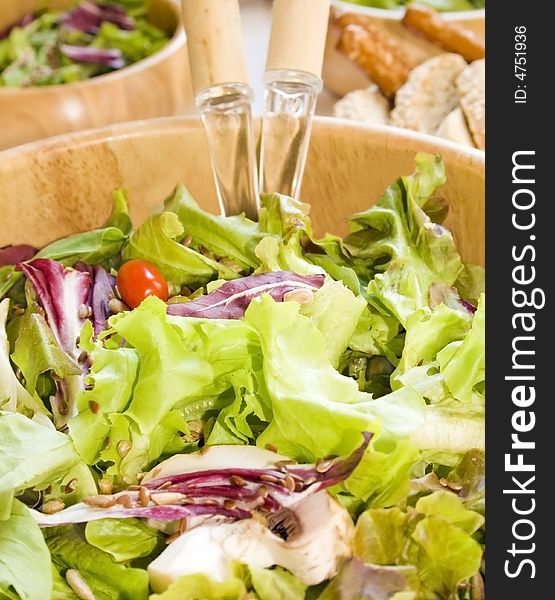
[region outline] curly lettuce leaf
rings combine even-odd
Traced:
[[[355,527],[354,554],[365,562],[393,566],[411,565],[416,568],[423,595],[436,594],[442,598],[454,598],[460,583],[472,577],[479,569],[482,556],[482,548],[472,535],[484,524],[483,516],[466,508],[461,500],[453,492],[441,490],[421,497],[413,508],[405,512],[397,507],[367,510],[359,518]]]
[[[255,250],[259,242],[263,239],[264,235],[260,230],[258,224],[242,215],[226,217],[213,215],[201,209],[183,185],[178,185],[175,191],[164,203],[164,210],[176,213],[184,230],[184,235],[191,235],[193,246],[206,248],[212,254],[218,257],[224,257],[233,261],[243,269],[253,269],[259,266],[259,260],[256,255]]]
[[[147,600],[149,587],[148,575],[146,571],[142,569],[133,568],[117,563],[111,555],[87,543],[80,528],[75,526],[53,527],[44,531],[45,539],[54,564],[60,570],[74,569],[78,571],[98,600]]]
[[[5,595],[9,598],[20,598],[24,600],[45,600],[45,590],[51,590],[53,581],[50,563],[50,555],[41,531],[25,505],[15,500],[6,505],[8,516],[6,520],[0,520],[0,595]]]
[[[239,276],[233,269],[208,257],[181,243],[185,235],[185,230],[178,217],[174,212],[164,212],[148,218],[130,237],[123,250],[123,259],[128,260],[138,258],[149,261],[157,266],[166,279],[176,285],[183,285],[197,287],[205,284],[214,279],[234,279]]]
[[[444,212],[438,208],[438,199],[433,197],[435,190],[445,182],[443,163],[439,156],[420,153],[415,157],[416,171],[412,176],[402,177],[387,189],[375,206],[350,218],[352,231],[345,241],[345,248],[351,256],[351,265],[363,281],[368,282],[368,301],[383,314],[396,317],[403,326],[415,311],[429,305],[429,291],[434,282],[452,286],[461,272],[462,264],[451,233],[439,224],[432,221],[428,213],[436,218]]]
[[[74,470],[79,470],[80,475],[77,485],[78,497],[96,494],[96,486],[89,470],[82,462],[69,437],[57,431],[51,426],[44,426],[22,415],[13,413],[0,413],[0,437],[2,444],[0,455],[0,520],[8,518],[11,502],[15,494],[29,488],[45,488],[52,484],[65,480]]]

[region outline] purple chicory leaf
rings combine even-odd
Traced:
[[[0,248],[0,267],[16,265],[16,264],[30,260],[37,252],[37,249],[29,245],[23,244],[19,245],[13,245]]]
[[[100,64],[115,69],[122,68],[125,64],[122,52],[118,49],[101,49],[92,47],[76,46],[64,44],[60,47],[61,52],[67,57],[75,61],[94,64]]]
[[[44,309],[47,322],[61,348],[78,364],[81,352],[78,346],[78,338],[88,315],[88,301],[91,288],[91,277],[88,273],[65,267],[58,262],[48,259],[36,259],[26,263],[19,263],[16,268],[24,273],[32,284],[39,304]],[[67,377],[64,381],[56,381],[56,394],[52,399],[52,409],[57,427],[61,428],[67,423],[68,419],[76,414],[76,395],[84,386],[83,376],[87,368],[81,364],[83,375]]]
[[[80,503],[53,514],[44,514],[33,510],[33,515],[41,527],[48,527],[93,521],[108,518],[132,518],[155,519],[161,521],[174,521],[186,518],[193,519],[200,517],[220,516],[235,520],[239,520],[252,517],[252,513],[239,508],[227,509],[223,505],[201,504],[203,503],[181,505],[177,504],[169,505],[159,505],[141,506],[138,500],[138,492],[123,492],[114,497],[129,496],[133,505],[128,508],[119,503],[107,508],[96,507],[86,503]]]
[[[127,518],[133,517],[169,520],[206,515],[218,515],[234,519],[250,518],[255,510],[270,513],[278,513],[281,509],[293,507],[307,497],[345,480],[358,465],[370,442],[371,433],[363,432],[363,444],[347,457],[321,461],[313,465],[302,465],[289,461],[282,461],[278,454],[275,466],[267,468],[214,468],[157,478],[144,483],[143,487],[154,505],[142,506],[140,493],[134,489],[121,492],[112,497],[102,496],[93,498],[52,515],[37,513],[35,517],[41,526],[48,526],[84,522],[108,517]],[[113,501],[125,495],[127,507]],[[105,508],[98,506],[101,501],[112,505]]]
[[[167,311],[169,315],[205,318],[232,319],[239,319],[244,316],[246,310],[253,299],[266,293],[270,294],[275,301],[282,301],[286,293],[296,290],[318,290],[324,284],[324,275],[301,276],[287,271],[278,271],[258,275],[254,275],[227,282],[213,292],[186,303],[169,305]]]
[[[115,278],[99,265],[88,265],[84,263],[75,263],[74,268],[79,271],[89,273],[92,283],[88,300],[86,304],[90,306],[92,310],[92,322],[95,335],[101,333],[106,327],[107,321],[112,312],[109,307],[109,303],[111,299],[115,298]]]
[[[17,270],[21,270],[32,283],[39,303],[45,310],[47,321],[55,336],[61,348],[73,358],[77,359],[80,353],[76,342],[87,317],[87,303],[91,287],[91,278],[89,274],[65,267],[58,262],[48,259],[36,259],[27,263],[21,263],[17,265]]]
[[[127,30],[132,30],[136,28],[135,20],[128,16],[124,8],[113,4],[99,5],[92,2],[85,1],[80,3],[76,8],[65,13],[62,18],[62,25],[68,29],[80,31],[93,34],[97,32],[103,22],[109,22],[117,25],[120,29]]]

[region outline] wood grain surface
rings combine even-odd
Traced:
[[[12,243],[29,243],[40,246],[60,237],[99,226],[110,213],[111,191],[124,186],[129,192],[133,220],[138,224],[169,194],[178,182],[183,182],[202,206],[213,212],[218,211],[206,144],[200,122],[193,118],[168,118],[113,126],[103,130],[68,135],[44,142],[38,142],[0,153],[0,246]],[[318,118],[315,123],[301,198],[312,205],[312,217],[317,234],[346,232],[346,218],[354,212],[365,210],[377,200],[385,187],[400,176],[412,173],[414,154],[419,151],[441,153],[446,166],[447,182],[442,192],[449,201],[450,213],[446,225],[451,228],[464,260],[483,264],[485,243],[484,222],[485,193],[483,153],[420,134],[386,127],[371,127],[336,119]]]
[[[172,36],[171,42],[159,52],[148,58],[121,70],[85,81],[71,84],[28,88],[0,88],[0,149],[68,132],[106,126],[115,123],[147,118],[185,114],[193,110],[193,98],[185,36],[181,24],[180,0],[151,0],[149,20]],[[42,4],[41,0],[0,0],[0,29],[16,21]],[[49,5],[56,9],[69,5],[69,0],[49,0]]]

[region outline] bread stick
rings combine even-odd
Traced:
[[[430,41],[438,45],[447,51],[461,54],[466,61],[471,62],[485,57],[485,44],[472,32],[457,24],[447,22],[435,11],[427,7],[412,4],[406,11],[402,21],[405,26],[420,33]]]
[[[337,49],[364,70],[372,81],[377,84],[383,93],[389,97],[393,97],[395,93],[405,82],[409,74],[410,70],[403,57],[394,43],[374,26],[370,25],[363,26],[356,24],[347,24],[342,31]]]

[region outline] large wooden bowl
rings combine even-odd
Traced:
[[[31,144],[0,153],[0,247],[12,243],[29,243],[39,246],[68,234],[96,227],[105,220],[110,211],[111,191],[124,186],[129,192],[133,219],[138,224],[169,194],[178,182],[183,182],[204,208],[216,212],[217,207],[207,149],[202,128],[196,119],[170,118],[118,125],[103,130],[67,135],[54,140]],[[335,119],[318,118],[315,122],[302,194],[303,201],[311,203],[313,221],[318,235],[328,231],[341,234],[346,231],[345,219],[352,213],[366,209],[376,201],[386,186],[403,174],[412,173],[414,156],[419,150],[443,155],[448,179],[443,191],[451,206],[447,224],[453,232],[464,260],[484,264],[484,160],[482,152],[470,150],[420,134],[387,128],[370,127]]]
[[[340,0],[332,0],[333,10],[342,13],[346,12],[359,14],[394,39],[410,64],[413,68],[428,59],[445,51],[404,27],[401,22],[405,9],[391,10],[367,7]],[[336,49],[339,38],[339,30],[332,24],[328,32],[323,72],[323,77],[326,87],[338,96],[342,96],[355,89],[362,89],[368,86],[369,80],[365,73],[352,62]],[[481,39],[485,39],[485,9],[442,13],[442,18],[449,22],[457,24],[473,32]]]
[[[81,82],[70,84],[19,89],[0,88],[0,150],[20,144],[68,132],[104,126],[120,122],[146,118],[184,114],[192,108],[193,100],[185,36],[181,23],[180,0],[150,0],[149,20],[172,36],[170,41],[161,51],[146,59],[118,71]],[[44,0],[0,0],[0,30],[45,4]],[[51,9],[60,9],[72,4],[72,0],[46,0]]]

